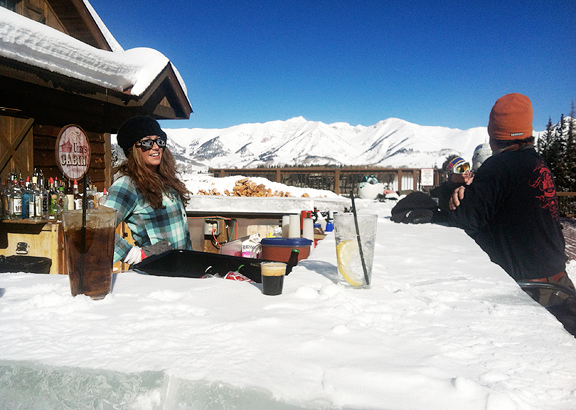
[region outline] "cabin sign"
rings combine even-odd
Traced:
[[[60,169],[67,178],[72,179],[80,179],[88,170],[90,162],[90,149],[88,140],[84,131],[78,125],[66,125],[60,132],[57,141],[57,162]]]

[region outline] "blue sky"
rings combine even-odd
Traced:
[[[358,0],[309,1],[175,0],[168,2],[145,0],[89,0],[92,5],[123,48],[149,47],[160,51],[174,63],[185,81],[194,112],[187,121],[163,121],[162,126],[168,128],[224,128],[238,124],[285,120],[297,116],[326,123],[342,122],[369,126],[393,116],[418,124],[465,129],[487,125],[489,112],[496,99],[509,92],[520,92],[531,98],[534,108],[534,129],[543,131],[550,116],[555,123],[562,113],[569,115],[572,101],[576,98],[576,0],[510,1],[392,1]]]

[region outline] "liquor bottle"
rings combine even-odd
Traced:
[[[35,184],[30,182],[28,182],[28,177],[27,179],[27,183],[26,183],[29,196],[29,218],[33,220],[36,219],[36,210],[35,206],[36,202],[36,195]]]
[[[3,205],[4,211],[3,209],[4,215],[4,219],[12,219],[13,198],[12,195],[12,173],[6,180],[6,185],[4,189],[4,196],[3,200],[4,206]]]
[[[82,196],[79,192],[77,179],[74,180],[73,191],[74,199],[75,209],[82,209]]]
[[[64,183],[65,183],[63,179],[62,179],[59,186],[58,187],[58,204],[60,211],[61,212],[68,209],[68,205],[65,190]]]
[[[49,183],[49,187],[50,185],[48,196],[49,194],[49,210],[48,219],[53,220],[57,220],[59,213],[58,196],[58,192],[56,188],[54,179],[50,176]]]
[[[286,274],[292,273],[291,272],[293,267],[297,265],[299,257],[299,250],[297,249],[292,249],[286,268]]]
[[[40,195],[41,205],[40,203],[41,209],[40,213],[42,221],[43,220],[45,220],[49,219],[49,193],[47,189],[44,184],[39,184],[39,189],[41,193]]]
[[[93,185],[94,201],[94,206],[97,210],[99,208],[102,200],[101,198],[102,198],[103,193],[99,192],[98,193],[97,187]]]
[[[42,220],[47,220],[49,217],[49,194],[44,177],[42,170],[40,170],[38,177],[38,186],[41,194],[41,210],[40,214]]]
[[[22,192],[17,178],[15,177],[12,182],[12,200],[11,219],[22,219]]]
[[[92,185],[91,180],[89,177],[87,179],[88,187],[86,191],[87,207],[88,209],[92,209],[95,208],[95,191]]]
[[[69,210],[73,210],[75,209],[74,196],[72,185],[72,181],[68,179],[67,183],[66,192],[66,201],[67,205],[66,209]]]
[[[99,199],[99,206],[104,206],[105,202],[107,198],[107,192],[106,188],[104,188],[102,193]]]
[[[30,219],[35,220],[40,220],[42,215],[42,201],[41,192],[39,189],[37,176],[32,176],[32,183],[30,187],[30,191],[32,192],[30,202],[31,206],[30,207]]]
[[[38,174],[35,167],[32,178],[29,188],[30,194],[30,205],[29,218],[32,220],[38,220],[40,214],[37,209],[37,198],[38,192],[37,188],[38,180]]]
[[[5,213],[7,213],[7,207],[8,205],[6,193],[6,188],[8,187],[1,185],[2,181],[0,179],[0,220],[1,220],[6,218]]]
[[[7,212],[8,214],[8,219],[14,219],[14,183],[18,180],[15,178],[17,178],[16,174],[10,174],[10,178],[9,178],[7,190],[8,202]]]
[[[26,182],[22,181],[20,181],[20,187],[22,198],[22,214],[21,218],[24,219],[29,219],[29,215],[30,197],[28,187],[29,181],[29,177],[27,177]]]

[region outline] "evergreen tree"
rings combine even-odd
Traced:
[[[568,128],[568,138],[572,140],[572,143],[576,142],[576,108],[573,99],[571,103],[571,108],[569,121]]]
[[[558,191],[568,191],[570,186],[570,181],[569,170],[566,163],[567,144],[565,120],[564,119],[564,114],[561,114],[560,122],[556,127],[553,136],[553,140],[549,152],[550,158],[552,163],[548,164],[555,178],[555,180]]]
[[[539,139],[537,145],[537,149],[544,159],[553,173],[558,192],[576,192],[576,109],[572,100],[570,116],[565,118],[563,113],[558,124],[553,125],[550,117],[545,131]]]
[[[566,135],[567,142],[565,158],[566,167],[568,172],[568,190],[572,192],[576,192],[576,129],[575,110],[574,100],[572,100],[570,115],[567,119],[568,124],[567,129],[567,137]]]
[[[552,159],[550,155],[550,151],[554,136],[554,127],[552,123],[551,117],[550,116],[546,128],[546,130],[542,136],[538,140],[537,149],[544,159],[549,166],[551,166]]]

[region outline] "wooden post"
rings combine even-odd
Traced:
[[[105,178],[104,186],[107,190],[111,186],[113,177],[111,163],[112,163],[111,152],[111,137],[110,133],[103,133],[104,145],[104,156],[105,168],[104,170]]]
[[[335,169],[334,172],[334,192],[339,195],[340,195],[340,169]]]

